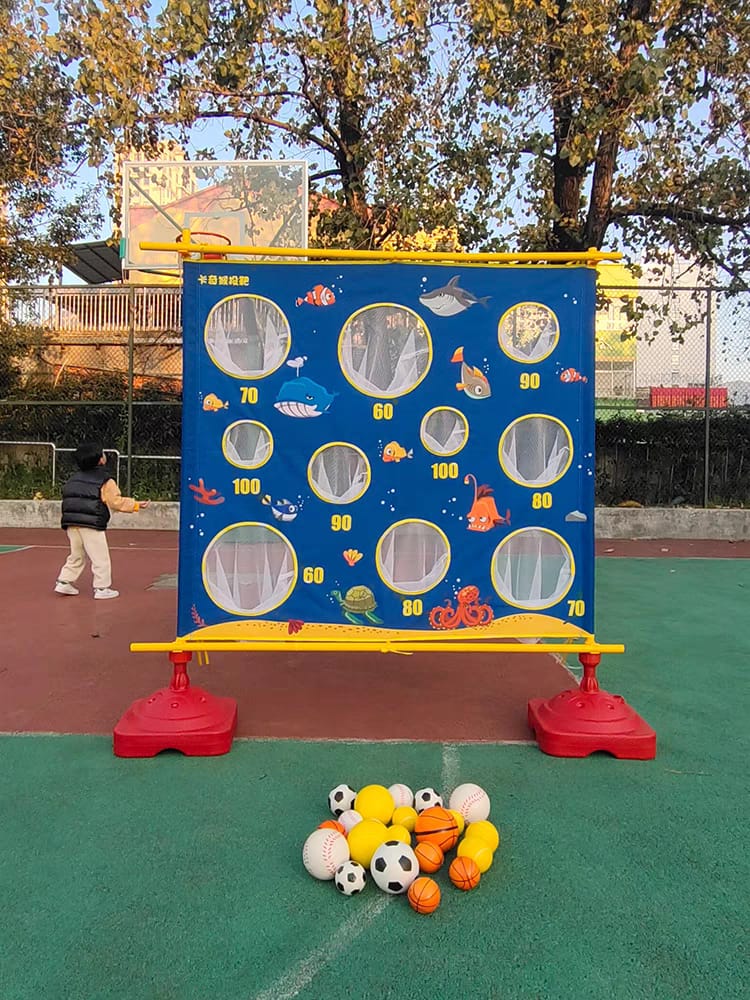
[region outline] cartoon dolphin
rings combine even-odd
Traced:
[[[486,304],[490,296],[478,298],[471,292],[458,286],[460,276],[455,276],[444,286],[422,294],[419,298],[420,303],[431,310],[435,314],[439,316],[450,316],[460,313],[476,303]]]
[[[298,377],[281,384],[274,407],[285,415],[300,418],[310,418],[319,416],[328,411],[337,393],[330,393],[324,388],[307,377]]]

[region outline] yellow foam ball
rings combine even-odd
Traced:
[[[484,841],[493,853],[498,849],[500,842],[500,836],[496,827],[490,821],[484,820],[470,823],[466,829],[466,834],[467,838],[478,838]]]
[[[463,815],[459,811],[450,809],[448,811],[453,815],[456,820],[458,824],[458,831],[460,836],[464,833],[465,825],[465,821]]]
[[[365,819],[377,819],[386,824],[391,822],[395,806],[393,798],[388,789],[381,785],[368,785],[361,789],[355,798],[354,809]]]
[[[347,839],[349,847],[351,860],[358,862],[365,868],[369,870],[370,863],[375,852],[380,845],[389,839],[388,828],[378,821],[374,820],[362,820],[350,830]]]
[[[457,856],[472,858],[476,863],[481,873],[487,872],[492,863],[493,859],[493,853],[487,845],[485,841],[476,837],[466,837],[458,844]]]
[[[404,806],[395,808],[392,818],[392,823],[404,827],[411,833],[413,833],[418,814],[412,807]]]
[[[411,844],[411,835],[407,828],[399,824],[395,824],[388,827],[387,826],[388,840],[398,840],[409,845]]]

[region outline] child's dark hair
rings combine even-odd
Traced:
[[[97,467],[103,454],[103,450],[99,442],[82,442],[77,448],[75,452],[75,460],[78,466],[81,471],[88,471]]]

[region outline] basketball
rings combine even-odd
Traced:
[[[346,829],[344,825],[338,821],[332,820],[326,820],[319,825],[318,829],[332,829],[346,836]]]
[[[453,885],[462,890],[467,891],[476,887],[479,883],[481,875],[478,865],[471,857],[465,857],[461,856],[455,858],[452,862],[449,869],[449,876]]]
[[[492,864],[493,858],[493,853],[487,845],[485,841],[477,837],[465,837],[458,846],[457,856],[462,857],[467,857],[473,859],[476,863],[481,873],[486,872]]]
[[[421,872],[433,873],[439,870],[444,861],[444,853],[438,845],[426,840],[425,842],[419,843],[415,849],[415,854],[418,860]]]
[[[427,841],[434,843],[444,852],[451,850],[458,841],[459,834],[458,825],[454,816],[447,810],[439,806],[424,810],[418,817],[415,826],[415,831],[416,840],[420,843]]]
[[[500,842],[500,838],[497,828],[490,822],[485,820],[470,823],[466,830],[466,837],[478,838],[484,841],[493,853],[497,850]]]
[[[362,788],[355,799],[353,808],[365,819],[377,819],[386,824],[390,823],[396,805],[391,794],[384,786],[374,784]]]
[[[408,891],[408,900],[411,906],[419,914],[430,914],[436,910],[440,903],[440,888],[433,879],[426,877],[418,877],[411,885]]]

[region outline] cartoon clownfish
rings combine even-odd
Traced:
[[[510,525],[510,510],[506,510],[506,514],[503,518],[499,513],[492,495],[493,489],[486,485],[478,486],[475,475],[469,474],[464,477],[464,484],[469,485],[472,479],[474,484],[474,500],[470,510],[467,515],[467,530],[486,532],[497,526],[504,524]]]
[[[334,292],[328,287],[318,284],[314,288],[307,292],[305,296],[296,298],[296,306],[298,307],[304,303],[320,307],[334,305],[336,300]]]

